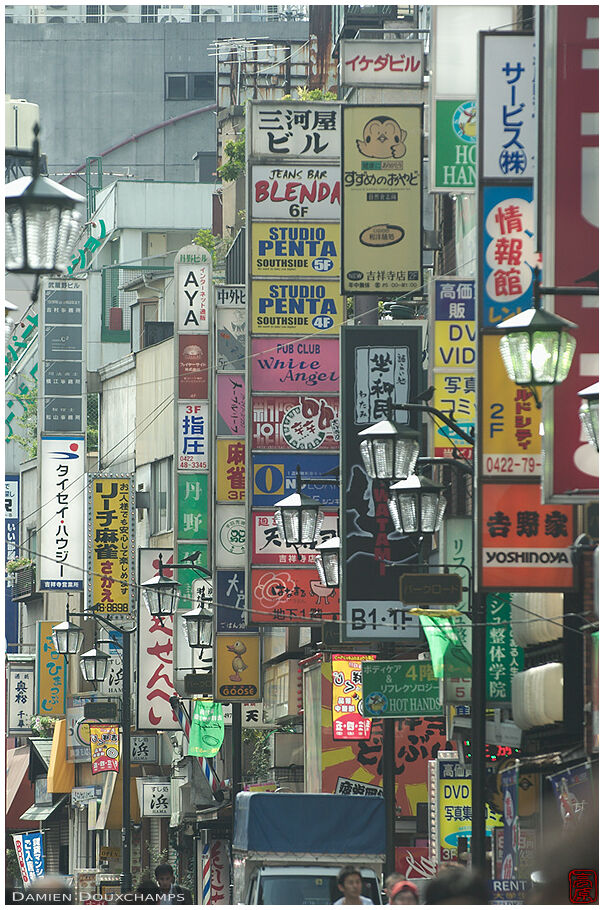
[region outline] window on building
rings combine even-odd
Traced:
[[[141,5],[141,23],[153,23],[158,21],[158,14],[159,6],[155,5]]]
[[[211,73],[186,73],[184,74],[166,74],[166,100],[215,100],[215,75]]]
[[[151,468],[151,508],[150,512],[151,526],[150,533],[155,534],[161,533],[171,530],[173,522],[172,515],[172,465],[173,461],[171,457],[152,463]]]
[[[200,5],[191,5],[191,22],[200,22]]]
[[[86,5],[86,22],[97,23],[103,22],[104,12],[104,7],[101,5]]]

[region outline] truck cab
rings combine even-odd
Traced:
[[[252,874],[245,900],[246,905],[325,905],[334,904],[342,895],[336,882],[341,867],[325,866],[309,866],[303,867],[293,866],[276,866],[259,868]],[[361,868],[363,887],[362,894],[376,904],[381,904],[381,892],[375,871],[368,868]]]

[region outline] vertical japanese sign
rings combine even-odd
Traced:
[[[598,178],[599,172],[599,49],[599,10],[597,6],[561,6],[544,7],[543,51],[542,160],[539,189],[541,247],[544,254],[543,283],[548,286],[592,286],[598,284],[599,238]],[[553,389],[550,398],[544,402],[545,454],[543,481],[544,499],[548,502],[579,502],[597,499],[599,469],[598,454],[588,440],[576,415],[578,392],[595,382],[599,374],[598,296],[580,297],[546,298],[544,306],[578,325],[572,333],[577,340],[576,352],[567,379]]]
[[[437,795],[438,805],[438,827],[439,831],[438,862],[456,860],[458,852],[458,837],[470,838],[472,825],[471,769],[455,759],[437,759],[438,789]],[[485,819],[487,836],[491,835],[493,828],[500,823],[500,816],[494,814],[489,807],[486,807]]]
[[[44,876],[45,868],[43,845],[43,832],[32,832],[21,834],[13,834],[14,845],[24,886],[29,885],[37,879]]]
[[[89,724],[90,736],[91,770],[94,775],[106,771],[119,772],[120,740],[119,726],[110,724]]]
[[[85,444],[83,436],[42,436],[40,442],[40,581],[40,590],[83,590],[85,487]]]
[[[35,692],[35,666],[33,657],[29,659],[25,657],[18,661],[9,661],[8,666],[8,674],[6,695],[7,701],[7,735],[12,736],[19,736],[32,733],[31,718],[34,714]]]
[[[41,430],[46,433],[84,433],[86,426],[86,351],[85,339],[86,281],[45,278],[43,284],[41,313],[40,372],[42,387],[42,411]]]
[[[517,878],[518,870],[518,842],[519,828],[518,805],[518,768],[515,766],[506,770],[501,773],[501,787],[503,811],[503,855],[500,878],[504,880],[511,880]]]
[[[89,474],[88,499],[88,609],[108,616],[113,620],[133,620],[135,616],[136,588],[134,580],[135,524],[135,506],[134,481],[131,475],[104,474]]]
[[[389,401],[404,404],[412,400],[420,390],[420,368],[422,349],[422,330],[420,325],[411,327],[393,327],[385,336],[381,328],[345,326],[342,330],[342,393],[341,397],[342,445],[341,460],[342,582],[340,590],[342,605],[342,641],[404,638],[417,641],[421,636],[418,619],[405,613],[399,598],[399,578],[406,564],[416,552],[410,539],[394,532],[388,508],[388,487],[383,481],[369,479],[365,471],[360,454],[358,432],[385,418]],[[416,428],[417,415],[401,410],[396,412],[396,422]]]
[[[422,286],[422,178],[423,108],[419,106],[351,105],[342,108],[342,293],[400,293],[417,289]]]
[[[448,414],[468,433],[473,433],[475,422],[476,398],[476,325],[475,280],[452,277],[436,279],[433,284],[433,318],[430,322],[433,338],[431,346],[432,356],[432,382],[435,388],[434,406]],[[473,449],[453,429],[444,426],[432,427],[432,454],[436,457],[452,457],[454,449],[467,458],[471,458]]]
[[[367,739],[371,736],[371,718],[365,717],[362,699],[362,665],[364,661],[375,660],[375,655],[345,655],[333,654],[332,659],[332,680],[333,692],[332,707],[333,735],[334,739],[346,740]]]
[[[213,293],[211,256],[203,247],[193,244],[178,250],[174,263],[178,318],[176,325],[177,339],[175,346],[175,397],[177,401],[175,434],[176,448],[174,479],[174,521],[177,562],[181,562],[181,553],[191,552],[191,542],[205,541],[203,546],[197,548],[199,553],[204,552],[203,565],[207,568],[207,542],[211,516],[209,473],[213,459],[212,446],[212,429],[215,419],[209,402],[213,396]],[[191,573],[187,572],[186,585],[183,572],[178,580],[183,584],[179,606],[188,611],[192,606]],[[185,653],[190,654],[190,649],[185,647]],[[174,656],[175,665],[178,647]]]
[[[229,844],[227,840],[210,839],[211,888],[211,904],[228,904],[229,898],[230,873]]]
[[[509,703],[511,699],[511,679],[524,668],[524,650],[518,647],[513,636],[511,609],[512,594],[507,593],[489,594],[486,599],[487,612],[486,649],[487,656],[486,669],[486,696],[488,704],[502,702]]]
[[[19,536],[19,475],[5,475],[5,499],[4,503],[5,517],[5,566],[9,561],[14,560],[18,557]],[[12,589],[8,582],[8,572],[5,581],[5,636],[7,653],[13,653],[17,650],[18,640],[18,610],[17,605],[12,599],[11,593]]]
[[[38,621],[36,625],[36,714],[42,716],[64,716],[66,709],[66,659],[56,651],[52,636],[52,629],[56,621]]]
[[[182,729],[170,705],[170,698],[177,695],[174,685],[174,616],[163,617],[162,622],[150,615],[140,596],[138,613],[137,696],[137,729],[158,731]],[[159,555],[162,555],[164,577],[172,578],[174,573],[169,564],[174,562],[172,549],[139,548],[139,561],[138,572],[139,584],[159,575]]]

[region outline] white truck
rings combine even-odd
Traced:
[[[375,904],[381,904],[380,880],[385,856],[385,812],[383,799],[379,797],[299,793],[258,793],[242,792],[236,796],[233,844],[233,903],[255,905],[266,904],[275,905],[332,904],[342,896],[337,886],[337,875],[344,865],[352,864],[361,870],[364,895]]]

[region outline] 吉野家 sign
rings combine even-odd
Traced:
[[[341,188],[339,167],[331,166],[320,168],[288,163],[287,167],[277,166],[253,166],[251,170],[252,196],[251,210],[253,219],[266,219],[270,221],[284,221],[290,219],[297,219],[325,221],[338,221],[340,217]]]
[[[571,547],[575,537],[573,507],[541,504],[540,483],[524,483],[504,484],[482,482],[480,499],[480,527],[482,554],[480,562],[480,585],[483,590],[502,591],[517,590],[521,591],[572,590],[574,574]]]
[[[342,215],[342,289],[344,293],[372,293],[412,291],[422,286],[422,107],[412,105],[380,106],[350,105],[343,108],[342,171],[343,176]]]
[[[261,700],[261,676],[260,637],[258,633],[238,632],[236,633],[217,633],[216,640],[215,692],[214,697],[215,702],[248,702]]]
[[[328,338],[301,338],[291,337],[286,339],[272,338],[252,338],[252,387],[254,392],[313,393],[339,393],[339,340]]]
[[[400,599],[403,604],[434,605],[441,605],[458,604],[462,599],[462,577],[456,574],[412,574],[401,574],[400,581]]]
[[[136,590],[134,582],[135,512],[134,481],[133,475],[90,474],[88,492],[88,608],[96,612],[109,615],[113,618],[134,618]]]
[[[440,698],[439,681],[434,677],[431,661],[373,661],[362,664],[362,691],[365,717],[407,717],[442,716],[443,708]]]

